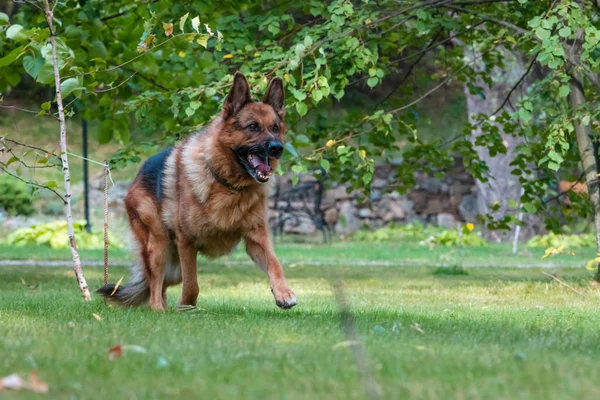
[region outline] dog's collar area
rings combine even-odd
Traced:
[[[213,167],[212,163],[208,162],[208,168],[216,182],[228,189],[232,191],[239,192],[244,190],[245,188],[241,187],[243,188],[236,187],[228,182],[227,181],[224,177],[219,174],[217,170]]]

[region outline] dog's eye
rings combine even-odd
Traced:
[[[256,132],[258,132],[260,130],[260,126],[257,123],[253,122],[246,127],[251,131]]]
[[[276,123],[273,127],[273,132],[275,133],[279,133],[280,129],[279,125],[277,124]]]

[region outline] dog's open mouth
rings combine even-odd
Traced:
[[[261,183],[267,182],[271,176],[273,171],[272,168],[270,158],[251,151],[249,151],[245,156],[244,163],[243,161],[244,166],[250,175],[257,181]]]

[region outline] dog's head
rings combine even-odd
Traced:
[[[284,92],[282,79],[277,77],[271,80],[269,84],[262,102],[253,102],[250,95],[250,88],[244,75],[238,72],[234,77],[233,85],[224,103],[222,119],[227,137],[220,138],[220,142],[231,151],[231,155],[237,163],[242,176],[260,183],[267,182],[276,168],[284,150],[283,140],[286,129],[284,122]]]

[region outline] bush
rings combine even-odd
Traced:
[[[542,236],[538,235],[533,237],[527,243],[527,247],[538,247],[547,248],[551,247],[556,248],[563,246],[566,248],[593,248],[596,246],[595,237],[593,234],[577,234],[563,235],[551,233]]]
[[[427,238],[427,239],[421,242],[423,244],[433,245],[454,246],[480,247],[487,246],[487,242],[482,237],[475,233],[467,233],[456,230],[445,230]]]
[[[5,210],[8,215],[19,215],[28,216],[33,214],[35,210],[32,204],[28,188],[26,184],[11,177],[3,175],[4,176],[0,176],[0,209]]]
[[[411,223],[403,225],[398,225],[390,224],[389,226],[378,229],[374,231],[364,230],[356,232],[353,236],[353,240],[359,241],[374,242],[396,241],[403,240],[417,241],[425,239],[431,230],[436,228],[425,227],[419,223]]]
[[[45,246],[53,248],[69,248],[66,222],[62,221],[56,221],[50,223],[33,225],[29,227],[18,229],[8,235],[4,242],[9,245],[20,246],[34,245]],[[88,233],[85,229],[85,221],[81,221],[73,223],[78,248],[87,249],[99,249],[104,247],[103,237],[103,233]],[[119,241],[109,233],[109,246],[118,248],[122,247]]]

